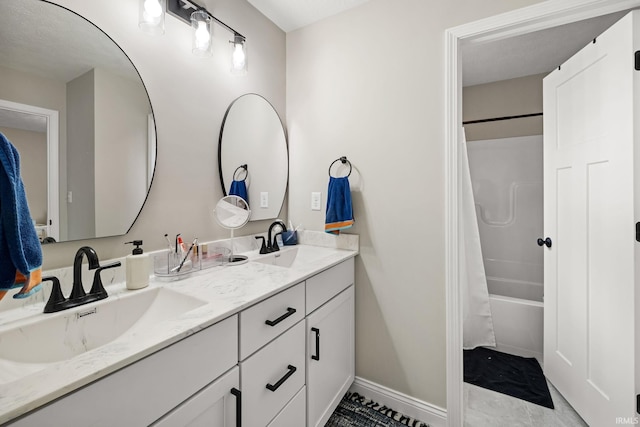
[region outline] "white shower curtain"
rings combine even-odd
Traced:
[[[479,346],[496,346],[488,291],[481,246],[469,165],[466,140],[463,127],[461,134],[462,138],[460,145],[461,194],[459,236],[459,260],[461,291],[463,302],[463,349],[472,349]]]

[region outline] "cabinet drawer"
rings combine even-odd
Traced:
[[[351,258],[306,280],[306,313],[308,314],[315,310],[323,304],[349,286],[354,283],[354,259]]]
[[[12,426],[48,426],[54,419],[57,426],[91,426],[95,427],[130,426],[147,426],[158,419],[237,364],[237,316],[232,316],[95,382],[17,420]]]
[[[240,313],[240,360],[244,360],[260,348],[305,317],[305,295],[304,282],[273,296],[245,310]]]
[[[224,427],[236,427],[236,409],[240,402],[231,392],[232,388],[239,389],[239,368],[236,366],[230,371],[200,391],[155,423],[152,427],[176,427],[180,426],[199,427],[209,427],[213,426]]]
[[[303,387],[298,393],[285,407],[267,427],[281,427],[304,426],[306,418],[306,387]]]
[[[303,386],[305,382],[305,322],[301,321],[265,347],[241,363],[242,417],[243,427],[264,427],[282,410],[285,405]],[[274,391],[267,388],[268,384]]]

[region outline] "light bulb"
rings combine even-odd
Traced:
[[[207,28],[206,22],[202,21],[198,21],[198,26],[195,32],[195,45],[197,49],[203,50],[207,50],[209,46],[210,40],[210,34]]]
[[[233,68],[236,70],[240,70],[244,69],[246,60],[245,53],[243,49],[243,43],[235,43],[234,51],[232,57]]]
[[[143,19],[149,23],[153,23],[158,21],[162,14],[162,7],[159,2],[159,0],[144,0],[144,8]]]

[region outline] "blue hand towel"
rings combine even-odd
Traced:
[[[338,234],[342,230],[353,226],[354,220],[353,216],[352,203],[349,181],[347,177],[330,177],[328,191],[326,211],[325,232],[329,233]]]
[[[242,198],[248,203],[249,203],[247,190],[245,182],[245,180],[240,181],[234,180],[233,180],[230,187],[229,194],[229,195],[233,195],[238,196]]]
[[[42,255],[41,246],[29,210],[22,180],[20,175],[19,154],[15,147],[0,132],[0,299],[5,295],[7,290],[22,286],[21,290],[13,298],[24,298],[33,294],[41,289],[41,273]]]

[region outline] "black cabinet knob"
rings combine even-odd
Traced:
[[[552,244],[552,240],[548,237],[546,239],[538,238],[537,240],[537,244],[540,246],[547,246],[547,248],[551,248]]]

